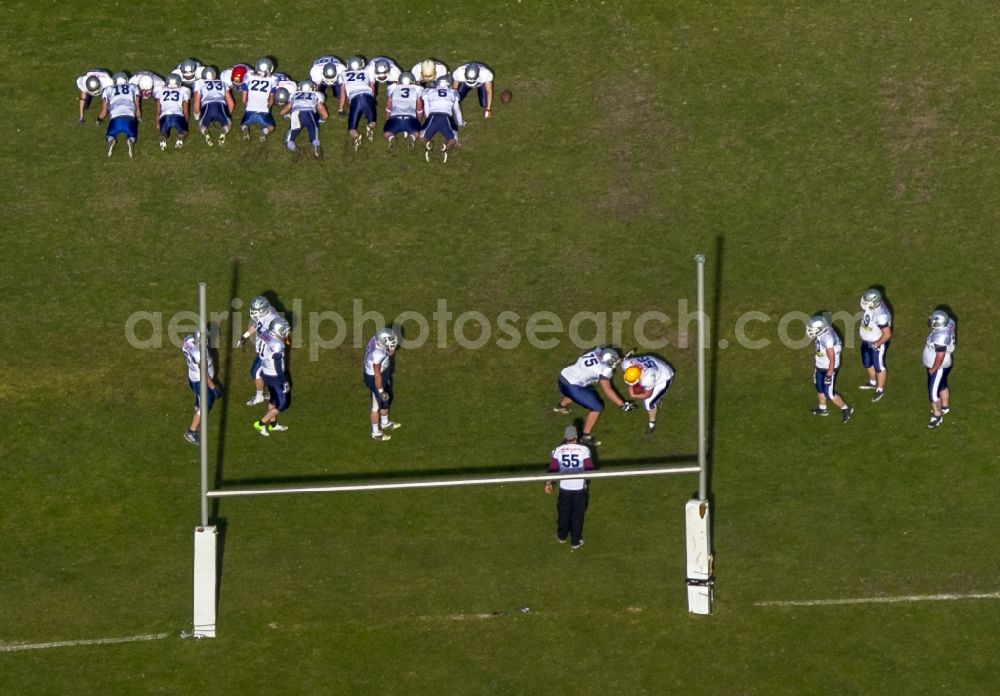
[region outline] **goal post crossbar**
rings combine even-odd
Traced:
[[[209,490],[206,497],[215,498],[310,493],[353,492],[361,491],[451,487],[553,481],[568,479],[589,479],[698,473],[701,469],[697,466],[688,466],[609,471],[589,471],[578,474],[552,475],[542,474],[485,478],[474,478],[400,482],[344,484],[321,486],[232,489],[226,490]]]

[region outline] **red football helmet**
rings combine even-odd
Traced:
[[[239,65],[234,68],[231,75],[231,79],[234,84],[242,84],[244,81],[248,71],[247,66]]]

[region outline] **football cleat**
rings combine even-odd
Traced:
[[[115,86],[120,86],[128,84],[128,75],[124,72],[118,72],[113,75],[112,79]]]
[[[169,87],[180,87],[183,83],[181,75],[177,73],[170,73],[166,79],[166,85]]]
[[[278,423],[268,424],[268,432],[284,432],[288,430],[288,426],[278,424]]]
[[[261,394],[255,394],[252,398],[247,401],[246,404],[249,407],[251,407],[265,402],[265,397]]]
[[[829,322],[821,315],[815,315],[807,321],[806,330],[806,334],[809,338],[814,339],[828,331],[830,327]]]
[[[585,540],[581,539],[577,542],[572,544],[571,546],[571,550],[577,550],[581,548],[584,544],[584,541]]]
[[[269,57],[262,57],[255,63],[255,71],[260,75],[266,77],[271,75],[274,70],[274,63]]]
[[[199,441],[197,435],[194,431],[187,431],[184,436],[184,439],[188,442],[194,445],[198,445]]]
[[[401,423],[395,422],[390,420],[384,423],[380,426],[383,431],[388,430],[395,430],[401,428]]]
[[[213,142],[211,136],[208,132],[203,133],[203,137],[207,145],[207,146],[211,147],[213,146]]]
[[[472,63],[465,67],[464,76],[464,82],[469,87],[473,87],[477,85],[479,79],[480,69],[479,64]]]
[[[269,437],[268,427],[260,421],[255,421],[253,424],[254,429],[263,437]]]
[[[267,139],[267,133],[261,132],[260,136],[259,137],[259,142],[262,143],[266,143]]]
[[[877,403],[883,398],[885,394],[884,390],[878,389],[880,390],[876,390],[871,400],[873,403]]]
[[[85,89],[91,96],[98,96],[102,90],[102,84],[100,78],[95,75],[89,75],[85,81]]]
[[[361,144],[363,138],[360,134],[354,138],[352,145],[353,151],[357,152]]]
[[[624,380],[627,385],[631,386],[637,384],[642,375],[642,370],[638,365],[633,365],[624,370]]]
[[[174,146],[177,150],[182,149],[184,145],[184,141],[182,139],[178,138],[175,142]]]
[[[870,288],[863,293],[860,300],[860,306],[862,310],[871,310],[880,307],[882,303],[882,297],[880,292],[874,288]]]
[[[571,409],[567,406],[557,405],[551,410],[555,413],[566,415],[571,414]]]
[[[928,429],[935,429],[943,424],[943,416],[932,416],[927,426]]]
[[[393,352],[398,346],[399,340],[395,331],[391,328],[386,327],[378,330],[375,336],[375,340],[377,345],[382,348]]]
[[[203,69],[201,79],[213,81],[218,79],[219,74],[217,68],[210,66],[208,66]]]
[[[580,438],[580,443],[587,446],[591,446],[596,447],[601,445],[601,441],[597,440],[590,434],[584,433]]]
[[[810,410],[810,414],[817,416],[825,417],[829,415],[829,409],[825,408],[814,408]]]
[[[242,135],[242,139],[245,141],[249,141],[251,136],[250,137],[249,129],[245,127],[241,127]]]
[[[218,136],[218,143],[220,146],[225,144],[226,140],[226,133],[224,132]]]
[[[115,139],[110,139],[108,142],[107,156],[110,157],[112,156],[117,140]]]
[[[415,78],[412,72],[406,71],[400,74],[399,78],[398,83],[405,86],[414,84]]]
[[[391,437],[389,434],[379,431],[371,434],[371,439],[378,441],[387,441],[391,439]]]
[[[366,135],[368,142],[372,142],[374,138],[374,126],[371,122],[366,125]]]
[[[950,407],[944,406],[946,407],[942,407],[941,411],[942,415],[946,415],[950,413]]]
[[[935,310],[930,316],[928,322],[928,326],[935,329],[944,328],[948,325],[950,318],[946,312],[942,310]]]
[[[648,422],[647,425],[646,434],[652,434],[655,432],[656,428],[656,423],[655,421],[653,422]]]
[[[347,65],[349,70],[354,71],[358,71],[363,70],[366,64],[366,61],[364,57],[359,55],[355,55],[348,59]]]
[[[424,156],[426,162],[430,162],[430,155],[432,148],[432,142],[427,142],[425,147],[425,151]]]
[[[281,317],[278,317],[272,320],[268,328],[268,332],[283,339],[289,335],[290,331],[290,325],[287,320]]]
[[[860,391],[861,390],[873,390],[877,389],[876,384],[869,382],[859,386]]]
[[[159,144],[160,146],[161,151],[165,151],[167,148],[167,144],[166,140],[162,139],[161,139]]]
[[[387,151],[391,153],[394,149],[396,144],[396,139],[394,134],[387,139]]]
[[[449,152],[446,143],[443,143],[441,149],[441,155],[442,163],[446,163],[448,159]]]
[[[849,406],[846,408],[842,409],[842,421],[845,425],[850,420],[854,412],[854,408]]]
[[[128,138],[127,143],[127,152],[130,159],[134,157],[134,140]]]
[[[322,158],[322,150],[321,146],[317,145],[313,147],[313,157],[318,160]]]

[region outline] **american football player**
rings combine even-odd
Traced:
[[[195,396],[194,406],[195,412],[189,427],[184,436],[186,441],[195,445],[199,444],[198,435],[198,430],[201,420],[200,387],[200,332],[195,332],[184,339],[181,348],[187,367],[187,377],[190,389],[194,392]],[[211,410],[215,400],[222,397],[222,392],[215,380],[215,369],[210,351],[207,357],[207,409]]]
[[[441,151],[442,162],[447,162],[449,152],[458,142],[458,135],[453,125],[458,128],[465,126],[457,92],[451,88],[451,80],[446,76],[439,78],[434,86],[423,91],[422,98],[427,117],[419,136],[421,142],[425,144],[425,160],[429,162],[435,135],[440,134],[443,140]]]
[[[647,434],[652,434],[656,429],[658,405],[672,384],[674,373],[672,367],[663,360],[653,355],[626,356],[621,363],[624,380],[629,389],[629,397],[642,402],[648,416],[647,429]]]
[[[395,61],[389,57],[380,55],[370,60],[368,64],[375,87],[375,96],[377,101],[379,90],[381,85],[390,85],[398,81],[401,70]]]
[[[387,431],[398,429],[401,424],[390,420],[390,409],[393,399],[392,377],[394,366],[394,356],[399,344],[398,336],[392,328],[378,329],[367,345],[364,358],[364,381],[371,398],[370,412],[371,438],[377,441],[386,441],[392,439]]]
[[[165,85],[165,79],[156,73],[148,70],[140,70],[131,76],[128,82],[138,88],[141,99],[149,99],[154,98],[156,92]]]
[[[423,115],[423,102],[421,97],[423,89],[416,81],[412,73],[403,71],[395,84],[390,84],[387,91],[388,96],[386,111],[388,117],[384,125],[383,132],[389,150],[393,149],[397,136],[402,135],[407,141],[409,147],[413,148],[421,127],[420,119]]]
[[[319,137],[319,124],[329,117],[323,94],[317,91],[315,83],[310,80],[305,80],[299,85],[298,89],[291,97],[289,101],[281,110],[281,114],[289,117],[291,121],[290,128],[286,137],[286,146],[292,154],[293,161],[298,159],[298,151],[295,141],[302,129],[307,131],[313,150],[313,156],[317,159],[321,157],[321,149]]]
[[[944,309],[937,309],[929,316],[928,325],[931,330],[926,340],[922,356],[923,365],[927,369],[928,397],[931,404],[932,414],[927,427],[931,429],[939,427],[943,422],[943,416],[950,412],[950,390],[948,384],[948,377],[954,364],[952,356],[956,345],[956,322]]]
[[[167,78],[165,86],[160,89],[156,95],[157,104],[156,117],[160,135],[160,148],[163,152],[167,147],[167,142],[172,130],[176,132],[175,149],[181,149],[188,132],[189,103],[191,95],[190,89],[184,85],[179,74],[171,73]]]
[[[110,119],[106,133],[108,145],[107,154],[109,158],[112,154],[119,134],[125,135],[129,159],[134,156],[134,148],[138,133],[138,124],[141,117],[141,109],[140,100],[137,88],[129,83],[127,74],[120,72],[113,76],[113,84],[103,89],[102,97],[102,108],[97,122],[102,122],[110,113]]]
[[[222,70],[219,77],[232,92],[240,93],[242,90],[242,85],[252,69],[250,65],[240,63],[228,68]]]
[[[355,152],[360,146],[362,136],[358,129],[362,118],[366,119],[366,135],[369,141],[373,140],[376,118],[374,92],[374,78],[367,68],[365,59],[360,55],[351,57],[348,61],[347,68],[340,76],[339,114],[343,114],[349,101],[348,132]]]
[[[182,84],[186,87],[192,89],[196,81],[201,78],[204,67],[201,62],[193,58],[188,58],[179,62],[172,72],[176,73],[181,76]]]
[[[484,118],[488,118],[492,115],[493,86],[494,74],[488,67],[481,63],[475,62],[470,62],[461,65],[452,72],[453,88],[458,91],[460,102],[464,99],[471,89],[476,88],[480,105],[484,112]]]
[[[273,92],[277,85],[277,81],[273,74],[274,68],[274,62],[269,58],[265,57],[258,60],[255,65],[255,71],[246,77],[241,87],[243,104],[245,108],[241,123],[241,129],[244,140],[250,140],[250,127],[256,125],[260,128],[259,142],[266,142],[267,136],[275,127],[275,122],[271,112],[273,101]]]
[[[263,390],[265,385],[261,375],[261,365],[260,352],[262,344],[262,337],[272,322],[280,316],[265,296],[256,296],[251,300],[249,309],[250,319],[247,329],[237,343],[237,348],[241,348],[251,336],[255,336],[255,357],[250,370],[250,378],[255,382],[256,394],[246,402],[247,406],[253,406],[264,402]]]
[[[201,78],[195,82],[193,104],[194,119],[199,123],[199,129],[207,145],[211,147],[213,143],[209,129],[210,125],[217,124],[221,131],[218,137],[218,143],[223,146],[232,124],[232,110],[236,104],[230,91],[219,77],[217,69],[211,66],[205,66]]]
[[[76,84],[79,91],[79,109],[78,124],[85,124],[84,112],[90,105],[94,97],[100,97],[105,88],[112,85],[113,81],[109,71],[101,69],[92,69],[87,72],[76,79]]]
[[[347,68],[337,56],[326,55],[316,59],[311,66],[309,73],[309,79],[313,81],[317,86],[318,91],[325,95],[328,87],[332,88],[332,94],[335,99],[339,100],[339,93],[338,76]]]
[[[438,78],[449,76],[450,72],[447,65],[442,62],[432,58],[428,58],[415,64],[410,71],[416,78],[420,84],[426,87],[434,86]]]
[[[836,377],[840,367],[842,343],[838,335],[823,315],[815,315],[807,322],[805,334],[815,342],[814,360],[815,364],[814,379],[818,401],[818,407],[811,410],[812,415],[829,416],[827,402],[831,401],[841,409],[843,423],[847,424],[855,410],[847,404],[835,388]]]
[[[861,361],[868,374],[868,382],[859,387],[863,390],[875,390],[871,402],[879,402],[883,397],[887,378],[886,355],[892,333],[892,316],[885,304],[879,290],[872,287],[863,293],[860,300],[861,316],[859,331],[861,342]]]
[[[278,415],[289,408],[291,403],[291,388],[287,373],[287,362],[285,358],[286,340],[290,332],[290,326],[285,319],[279,317],[272,320],[267,330],[257,336],[258,356],[261,362],[261,374],[269,392],[269,400],[265,415],[253,424],[255,430],[263,437],[268,437],[270,433],[287,431],[287,426],[278,424]]]
[[[604,403],[592,385],[599,382],[602,391],[606,397],[625,412],[633,410],[634,404],[621,398],[614,389],[611,381],[615,369],[621,361],[620,353],[614,347],[598,347],[581,355],[575,363],[564,368],[560,373],[557,385],[564,398],[552,409],[557,413],[570,414],[570,404],[576,403],[587,410],[580,440],[582,444],[590,446],[601,445],[592,437],[592,430],[604,408]]]

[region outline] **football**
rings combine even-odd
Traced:
[[[511,90],[507,89],[502,91],[500,97],[502,102],[506,104],[510,102],[513,96]]]
[[[641,384],[637,383],[630,386],[629,389],[630,395],[634,398],[645,398],[646,394]]]

